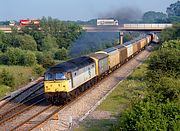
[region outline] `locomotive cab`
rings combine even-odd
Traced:
[[[71,88],[71,80],[70,73],[56,72],[47,72],[45,75],[44,90],[46,93],[55,92],[68,92],[69,88]]]

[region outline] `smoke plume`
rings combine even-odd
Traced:
[[[104,14],[104,13],[99,14],[98,17],[101,18],[112,18],[116,19],[120,21],[120,23],[127,22],[135,21],[141,19],[143,14],[141,10],[137,8],[125,7],[124,7],[117,9],[113,9],[110,11]]]

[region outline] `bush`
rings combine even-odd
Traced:
[[[5,54],[8,58],[8,64],[11,65],[23,65],[23,57],[24,53],[21,49],[17,48],[8,48],[6,53]]]
[[[11,87],[15,85],[15,80],[13,76],[14,75],[11,75],[8,71],[7,72],[4,68],[0,75],[0,83]]]
[[[36,57],[34,53],[30,51],[25,51],[18,48],[8,48],[6,53],[3,55],[2,55],[1,59],[3,59],[7,61],[7,64],[12,65],[21,65],[30,66],[35,64],[36,62]]]
[[[7,65],[9,60],[8,56],[6,54],[2,53],[1,55],[0,53],[0,64],[4,64]]]
[[[178,104],[172,103],[169,102],[165,104],[157,103],[157,102],[153,100],[150,100],[146,101],[142,101],[138,103],[135,104],[131,109],[126,111],[120,116],[119,120],[118,125],[113,128],[116,130],[121,130],[125,131],[134,130],[179,130],[180,128],[178,123],[180,122],[179,114],[180,112],[180,107]]]
[[[52,58],[51,54],[48,53],[36,52],[36,54],[37,60],[39,65],[40,63],[43,67],[44,68],[48,68],[50,66],[54,65],[55,63],[54,59]]]
[[[16,45],[15,47],[19,47],[24,50],[28,50],[35,51],[37,50],[37,46],[36,42],[32,36],[28,35],[17,35],[15,39],[15,44],[16,42],[15,46]]]
[[[162,44],[162,48],[167,49],[174,49],[178,51],[180,51],[180,40],[169,40],[171,41],[167,41]]]
[[[45,70],[41,65],[35,65],[33,68],[34,73],[35,73],[39,75],[43,75],[43,74]]]
[[[174,24],[172,28],[168,28],[162,31],[160,35],[160,39],[162,42],[174,39],[180,39],[180,24],[175,24],[175,26]]]
[[[155,97],[156,100],[160,102],[167,102],[169,100],[171,101],[178,100],[180,96],[179,97],[180,91],[180,79],[176,79],[168,77],[163,76],[159,78],[159,81],[157,81],[151,82],[149,88],[148,87],[151,96],[154,97]]]
[[[180,59],[180,51],[178,51],[174,49],[165,49],[163,48],[158,51],[150,58],[149,63],[149,68],[148,66],[149,72],[146,74],[148,74],[148,78],[150,78],[157,75],[157,76],[163,74],[163,75],[167,75],[172,76],[170,75],[177,77],[180,75],[180,65],[179,67]],[[152,80],[154,80],[153,78]]]
[[[62,49],[58,49],[55,53],[55,59],[59,60],[63,60],[67,59],[68,53],[67,49],[63,48]]]
[[[23,62],[24,60],[23,65],[27,66],[31,66],[35,64],[36,62],[36,57],[34,53],[30,51],[28,51],[24,54],[23,58]]]

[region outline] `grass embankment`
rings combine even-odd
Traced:
[[[32,67],[16,66],[8,66],[2,65],[1,64],[0,69],[1,74],[3,70],[6,70],[13,78],[14,83],[13,86],[7,86],[3,84],[0,84],[0,98],[1,98],[10,92],[15,90],[21,87],[31,81],[31,78],[35,78],[33,79],[37,78],[37,73],[36,75],[33,71],[33,68]]]
[[[96,120],[89,119],[85,120],[85,122],[76,130],[90,130],[88,131],[95,130],[110,130],[112,127],[116,122],[116,115],[117,117],[119,112],[120,113],[125,109],[130,106],[133,101],[139,97],[143,97],[145,95],[146,91],[145,92],[146,82],[144,81],[145,73],[146,73],[148,64],[146,62],[136,69],[134,71],[127,79],[121,82],[118,86],[103,102],[99,107],[97,107],[96,111],[106,111],[110,112],[112,116],[111,115],[112,119],[99,119],[101,120],[95,119]],[[114,120],[113,118],[114,116],[115,118]]]

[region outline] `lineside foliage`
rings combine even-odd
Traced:
[[[132,103],[131,107],[125,111],[119,116],[117,125],[113,126],[113,130],[149,130],[180,130],[180,73],[180,65],[179,67],[180,59],[180,40],[172,40],[163,43],[161,48],[153,54],[148,62],[149,62],[148,70],[146,74],[146,82],[148,87],[147,89],[148,95],[144,99],[138,100]]]

